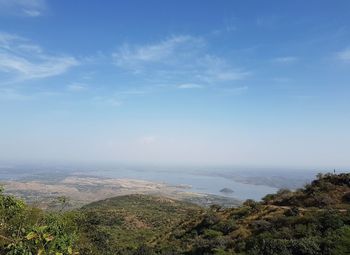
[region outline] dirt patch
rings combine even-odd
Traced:
[[[128,228],[146,229],[148,229],[151,227],[148,224],[139,219],[134,215],[128,215],[124,217],[125,224],[126,224]]]

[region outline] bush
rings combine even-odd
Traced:
[[[331,251],[331,255],[343,255],[350,254],[350,227],[348,226],[344,226],[336,232],[337,238],[336,237],[334,243],[334,247]]]
[[[7,196],[2,193],[2,189],[0,189],[0,233],[1,237],[0,246],[0,254],[19,254],[23,255],[40,254],[75,254],[73,247],[76,238],[73,220],[70,215],[56,214],[46,214],[38,209],[34,209],[26,206],[24,202],[11,196]]]

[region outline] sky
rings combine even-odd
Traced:
[[[346,0],[294,0],[287,1],[217,0],[147,0],[110,1],[90,0],[0,0],[0,161],[63,162],[122,162],[166,164],[189,164],[275,167],[332,168],[350,168],[350,2]]]

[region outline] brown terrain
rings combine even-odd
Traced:
[[[223,205],[235,205],[240,204],[238,200],[199,193],[189,192],[190,187],[185,185],[180,185],[174,186],[163,183],[132,179],[123,179],[103,178],[79,176],[69,176],[56,182],[48,182],[36,180],[24,181],[8,181],[2,183],[7,193],[17,196],[25,200],[29,203],[40,207],[44,209],[53,209],[59,206],[59,198],[65,197],[68,202],[66,208],[75,208],[96,201],[112,197],[134,194],[160,195],[179,200],[192,202],[203,205],[210,205],[216,201]]]

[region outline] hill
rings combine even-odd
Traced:
[[[192,204],[158,196],[140,195],[130,195],[112,198],[92,203],[74,211],[50,213],[29,207],[16,198],[0,194],[0,254],[79,254],[96,254],[100,255],[129,254],[141,255],[162,254],[179,254],[192,255],[212,254],[223,255],[227,254],[256,255],[341,255],[350,254],[350,174],[327,174],[317,176],[316,180],[297,191],[281,190],[275,194],[268,195],[260,202],[247,200],[239,208],[223,208],[219,206],[204,208]]]
[[[143,195],[127,195],[108,199],[101,201],[95,202],[83,207],[80,211],[83,217],[78,223],[81,235],[81,240],[85,240],[85,242],[80,242],[80,250],[85,254],[99,254],[102,248],[105,254],[127,254],[147,246],[157,246],[157,249],[164,250],[169,245],[173,246],[179,244],[176,240],[169,237],[169,234],[177,231],[181,229],[186,229],[187,225],[199,218],[204,213],[204,209],[196,205],[163,197]]]
[[[311,207],[333,207],[347,208],[350,201],[350,174],[342,174],[337,175],[333,174],[318,174],[317,179],[306,185],[305,188],[296,190],[295,192],[291,192],[288,190],[282,189],[276,194],[266,196],[264,200],[266,204],[270,204],[283,206]]]
[[[124,229],[119,227],[106,238],[116,245],[106,245],[103,250],[108,254],[172,254],[238,254],[275,255],[346,254],[350,253],[350,217],[349,210],[350,174],[343,174],[337,175],[329,174],[318,176],[317,180],[296,191],[282,190],[276,194],[268,195],[260,203],[248,199],[240,208],[222,208],[218,206],[213,206],[208,210],[200,210],[189,205],[173,201],[169,202],[155,198],[140,196],[133,196],[121,197],[92,204],[86,207],[105,215],[110,215],[111,210],[123,217],[134,215],[144,223],[135,228],[135,223],[124,223]],[[143,235],[142,243],[137,242],[135,238]],[[152,226],[152,231],[147,232],[144,226]],[[108,225],[107,229],[114,229],[115,225]],[[96,224],[93,229],[104,224]],[[122,213],[118,213],[114,210],[122,210]],[[94,244],[93,240],[89,239],[89,243]],[[91,218],[102,217],[95,215]],[[150,235],[146,238],[143,234]],[[107,252],[107,246],[111,251]],[[153,217],[148,217],[149,213]]]

